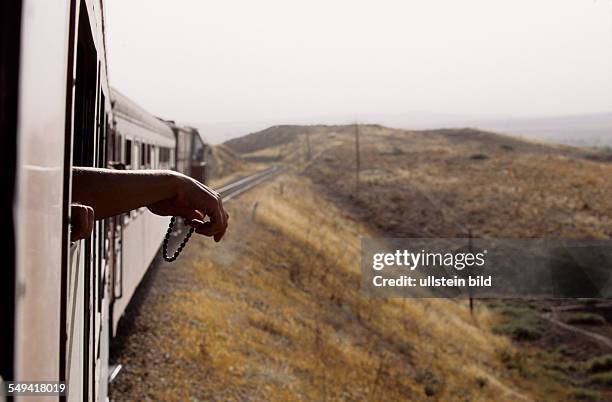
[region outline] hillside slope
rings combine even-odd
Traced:
[[[285,144],[294,141],[298,135],[315,130],[318,126],[281,125],[270,127],[264,130],[227,141],[223,144],[236,152],[243,153],[247,153],[257,151],[261,149],[273,147]]]
[[[119,359],[126,367],[113,386],[113,399],[314,401],[335,400],[401,401],[504,401],[569,400],[573,388],[542,371],[528,370],[532,357],[522,354],[504,337],[495,335],[488,329],[496,320],[484,306],[479,306],[472,318],[465,303],[446,300],[397,300],[365,299],[359,290],[359,237],[373,235],[366,226],[353,220],[343,210],[321,197],[318,189],[302,176],[288,175],[228,203],[232,226],[224,242],[215,245],[202,238],[194,238],[175,265],[161,265],[149,282],[147,299],[140,311],[128,317],[133,327]]]
[[[610,237],[612,231],[612,164],[598,161],[607,159],[605,152],[525,141],[511,137],[471,130],[442,130],[419,132],[397,131],[382,133],[375,129],[363,128],[360,136],[361,150],[360,192],[356,192],[355,151],[354,139],[346,137],[332,146],[323,145],[330,140],[320,138],[320,153],[308,166],[305,172],[325,189],[361,208],[362,213],[385,234],[399,236],[433,237],[464,236],[471,230],[474,235],[489,237]]]
[[[212,171],[211,174],[214,177],[223,177],[245,169],[245,162],[241,156],[224,145],[217,145],[212,148],[211,162],[210,160],[209,164]]]
[[[235,140],[245,159],[263,160],[267,157],[304,172],[332,196],[341,198],[355,207],[385,234],[400,236],[464,236],[469,231],[478,236],[509,237],[609,237],[612,233],[612,181],[607,179],[612,172],[612,155],[610,151],[549,144],[470,129],[455,129],[416,131],[398,130],[372,125],[360,126],[360,162],[359,185],[364,191],[356,191],[355,126],[289,126],[285,132],[282,125]],[[278,134],[280,144],[269,139]]]
[[[208,184],[216,188],[233,181],[246,176],[266,167],[258,163],[249,163],[239,154],[222,144],[213,146],[211,157],[208,162],[209,176]]]

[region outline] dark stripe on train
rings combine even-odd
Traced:
[[[0,207],[0,220],[3,224],[4,239],[0,242],[0,253],[2,260],[0,271],[0,305],[1,311],[0,320],[6,337],[0,349],[0,375],[5,379],[10,380],[14,379],[15,309],[15,275],[16,271],[15,260],[15,225],[13,214],[15,195],[17,140],[17,122],[18,94],[22,4],[22,0],[2,0],[0,4],[0,145],[4,155],[0,160],[0,184],[3,195]]]

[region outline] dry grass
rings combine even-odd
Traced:
[[[136,319],[135,329],[126,341],[126,371],[114,386],[113,397],[117,400],[138,399],[175,400],[370,400],[510,401],[523,400],[566,400],[569,392],[563,383],[547,376],[544,372],[522,371],[519,353],[506,338],[494,335],[489,330],[495,319],[486,308],[479,306],[473,318],[464,303],[445,300],[367,300],[359,293],[359,237],[370,234],[366,226],[349,218],[344,212],[321,196],[308,180],[299,176],[284,176],[275,182],[247,194],[230,205],[233,226],[227,240],[217,245],[199,239],[190,244],[180,264],[163,268],[143,309]],[[256,201],[259,206],[252,222],[252,207]],[[154,324],[162,316],[166,327]],[[142,355],[147,353],[157,356],[149,360]],[[279,180],[284,183],[281,196]]]
[[[410,400],[466,401],[567,400],[598,396],[591,391],[574,388],[585,384],[570,379],[559,366],[562,358],[527,345],[515,346],[508,337],[494,334],[490,328],[501,325],[500,316],[478,303],[473,317],[464,302],[438,299],[368,300],[359,291],[359,237],[381,235],[456,236],[458,220],[479,234],[503,237],[546,236],[610,236],[612,209],[611,165],[591,161],[575,149],[551,146],[470,131],[408,132],[370,126],[362,128],[362,182],[367,188],[355,196],[353,165],[354,158],[353,127],[309,128],[312,159],[306,158],[306,132],[294,129],[288,139],[252,150],[251,159],[272,159],[288,163],[294,171],[233,201],[229,206],[232,217],[230,231],[223,243],[213,245],[208,241],[195,238],[177,264],[159,270],[120,358],[127,368],[112,389],[115,400],[356,400],[379,401]]]

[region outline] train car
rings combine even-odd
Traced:
[[[118,322],[141,280],[154,258],[162,242],[168,223],[168,218],[157,216],[144,207],[123,215],[115,225],[114,248],[117,252],[114,264],[116,268],[113,272],[115,288],[112,297],[112,308],[113,334],[116,330]],[[114,125],[114,134],[121,151],[117,160],[111,162],[112,166],[128,169],[170,169],[175,167],[175,135],[169,125],[150,114],[138,105],[116,90],[112,90]]]
[[[177,141],[186,141],[187,160],[178,170],[205,181],[205,159],[209,149],[196,130],[162,122],[109,86],[104,35],[104,5],[102,0],[7,0],[0,3],[1,40],[0,45],[0,123],[3,134],[0,139],[5,155],[2,159],[3,215],[9,238],[1,243],[4,261],[0,274],[0,293],[5,341],[0,348],[0,378],[9,381],[67,381],[70,393],[60,400],[81,401],[107,401],[109,344],[117,323],[161,243],[168,219],[154,215],[144,208],[96,223],[91,238],[70,243],[71,170],[73,166],[105,167],[119,169],[157,169],[176,168]],[[54,400],[58,397],[42,396],[37,401]]]
[[[207,163],[211,153],[211,150],[208,142],[196,128],[188,126],[177,125],[173,120],[166,120],[172,129],[174,133],[176,141],[175,155],[176,165],[176,170],[194,178],[202,183],[206,183],[208,174]]]

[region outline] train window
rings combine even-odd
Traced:
[[[72,373],[64,371],[69,361],[70,352],[80,345],[82,349],[78,352],[82,357],[81,373],[75,375],[83,380],[80,389],[75,389],[76,393],[83,392],[82,396],[95,394],[95,384],[90,381],[90,376],[82,373],[91,373],[95,368],[96,351],[93,346],[97,340],[97,335],[94,331],[96,322],[95,297],[99,272],[98,245],[101,240],[98,223],[89,239],[81,242],[83,261],[80,268],[78,260],[72,260],[68,248],[64,248],[64,258],[67,268],[62,271],[62,310],[60,314],[62,338],[60,354],[60,379],[68,380]],[[72,140],[68,136],[66,150],[67,159],[72,153],[72,166],[82,166],[91,167],[100,166],[97,148],[100,144],[98,136],[102,134],[100,125],[102,116],[101,110],[100,69],[97,52],[86,7],[82,6],[79,13],[75,47],[76,51],[74,71],[70,67],[70,73],[75,72],[74,81],[70,80],[74,86],[72,112]],[[70,314],[67,308],[71,306],[81,305],[82,311],[80,329],[67,333]],[[83,272],[82,283],[83,289],[79,296],[69,290],[72,285],[72,279],[76,278],[77,272]],[[65,211],[70,211],[68,193],[70,182],[65,176],[64,199],[69,203],[63,207]],[[66,222],[62,235],[65,245],[69,245],[68,226]],[[71,163],[68,159],[65,163],[67,174]],[[67,217],[68,212],[63,215]]]
[[[147,144],[146,155],[147,153],[147,163],[150,168],[153,166],[152,160],[151,157],[151,145],[149,144]]]
[[[140,149],[140,163],[141,167],[145,167],[146,165],[146,145],[143,143],[142,142]]]
[[[126,139],[125,154],[125,162],[126,166],[131,166],[132,164],[132,142],[130,139]]]
[[[108,140],[106,123],[107,121],[107,114],[105,108],[105,95],[100,86],[99,95],[99,104],[98,125],[99,129],[97,151],[98,151],[97,160],[97,167],[106,167],[107,162],[107,158],[106,149],[105,145]],[[101,71],[101,68],[98,69]]]
[[[77,65],[75,82],[73,125],[74,129],[72,154],[73,158],[73,166],[95,166],[96,121],[95,117],[98,86],[98,64],[96,51],[92,36],[88,25],[79,24],[79,33],[77,45]],[[88,18],[84,15],[83,22]],[[87,12],[81,10],[82,14]]]
[[[166,164],[169,162],[170,158],[170,151],[168,148],[162,147],[159,150],[159,160],[160,164]]]

